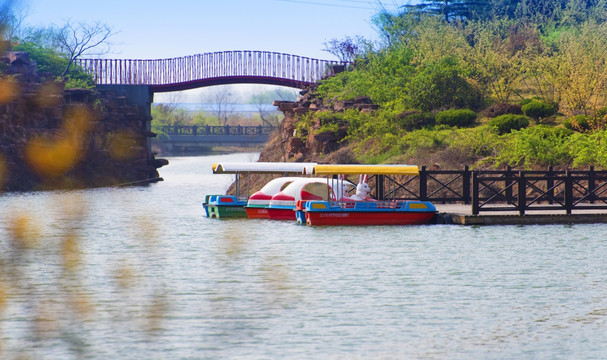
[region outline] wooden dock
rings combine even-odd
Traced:
[[[530,211],[522,215],[515,211],[506,211],[492,212],[489,214],[484,214],[472,215],[472,205],[460,204],[435,204],[439,213],[436,218],[436,224],[478,225],[521,225],[544,224],[578,224],[601,223],[607,223],[607,210],[600,209],[594,210],[588,209],[575,211],[568,215],[565,211],[550,211],[540,210],[536,212]]]
[[[438,224],[486,225],[560,224],[607,223],[607,170],[595,170],[592,166],[586,170],[556,170],[549,166],[546,170],[516,170],[509,167],[502,170],[471,170],[468,166],[461,170],[430,170],[422,166],[417,177],[399,178],[381,175],[369,178],[375,185],[374,197],[378,199],[387,199],[429,201],[435,205],[440,213],[434,218]]]

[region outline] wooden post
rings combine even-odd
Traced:
[[[509,165],[506,170],[505,177],[505,186],[504,184],[505,192],[505,199],[506,203],[513,203],[512,179],[513,176],[511,167]]]
[[[570,171],[568,170],[567,169],[565,176],[565,190],[564,194],[565,198],[564,200],[566,213],[568,215],[572,213],[573,205],[573,184]]]
[[[463,200],[465,204],[470,204],[471,199],[470,196],[470,185],[471,176],[469,168],[470,167],[466,165],[464,169],[464,172],[462,176],[462,190]]]
[[[524,171],[519,171],[518,186],[518,207],[519,213],[521,216],[525,214],[526,206],[527,206],[526,201],[526,182],[525,175]]]
[[[429,199],[427,199],[427,173],[426,166],[422,166],[419,176],[419,190],[420,188],[419,199],[422,201],[429,201]]]
[[[589,172],[588,175],[588,197],[591,204],[593,204],[595,199],[596,184],[595,183],[596,177],[594,169],[594,166],[590,166]]]
[[[548,172],[546,176],[547,195],[549,196],[548,203],[553,205],[554,201],[555,192],[554,189],[554,176],[553,167],[551,164],[548,168]]]
[[[479,188],[478,173],[479,172],[475,171],[472,174],[472,214],[474,215],[478,215],[480,210],[479,205]]]

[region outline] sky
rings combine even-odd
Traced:
[[[379,12],[382,6],[391,11],[410,1],[404,0],[105,0],[100,1],[80,0],[20,0],[26,13],[25,24],[31,26],[63,25],[67,21],[92,23],[99,21],[108,25],[117,33],[109,39],[112,51],[104,57],[126,59],[157,59],[178,57],[209,52],[233,50],[249,50],[272,51],[323,59],[336,60],[334,56],[322,50],[326,41],[359,35],[371,40],[377,40],[377,33],[372,23],[373,16]]]

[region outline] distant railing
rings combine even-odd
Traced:
[[[512,169],[483,171],[471,170],[467,167],[462,170],[429,170],[422,166],[419,176],[404,178],[381,176],[370,177],[375,184],[375,197],[379,199],[396,199],[429,201],[447,203],[460,203],[471,204],[473,214],[477,216],[480,212],[513,211],[523,215],[529,211],[565,211],[568,215],[574,210],[607,210],[607,171],[598,171],[591,167],[587,170],[578,170],[556,171],[551,167],[542,171],[521,171]]]
[[[347,63],[335,61],[317,59],[275,52],[259,51],[223,51],[166,59],[135,60],[127,59],[78,59],[77,63],[85,71],[92,74],[97,84],[118,85],[147,85],[156,86],[161,92],[163,87],[172,89],[180,83],[182,88],[192,88],[197,83],[201,83],[210,79],[224,79],[225,83],[236,82],[283,83],[290,87],[299,84],[311,84],[333,73],[335,65],[345,67]],[[208,82],[208,84],[217,84],[217,82]]]
[[[244,126],[238,125],[234,126],[230,125],[220,126],[189,126],[175,125],[173,126],[164,126],[162,130],[164,134],[172,136],[186,135],[195,136],[212,136],[216,135],[229,136],[233,135],[236,136],[257,136],[268,135],[274,131],[277,127],[269,126]]]

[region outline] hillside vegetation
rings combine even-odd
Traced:
[[[383,12],[376,16],[375,23],[382,39],[379,44],[347,39],[340,42],[333,41],[331,50],[342,50],[341,55],[353,59],[351,69],[323,81],[314,94],[328,104],[368,95],[380,109],[372,112],[350,110],[330,113],[312,112],[300,120],[303,126],[314,121],[322,125],[316,132],[347,128],[347,134],[342,143],[350,147],[360,162],[408,162],[452,168],[467,165],[478,167],[513,166],[531,168],[550,166],[563,167],[607,167],[606,128],[607,116],[607,4],[604,0],[536,1],[423,1],[421,5],[407,7],[397,14]]]

